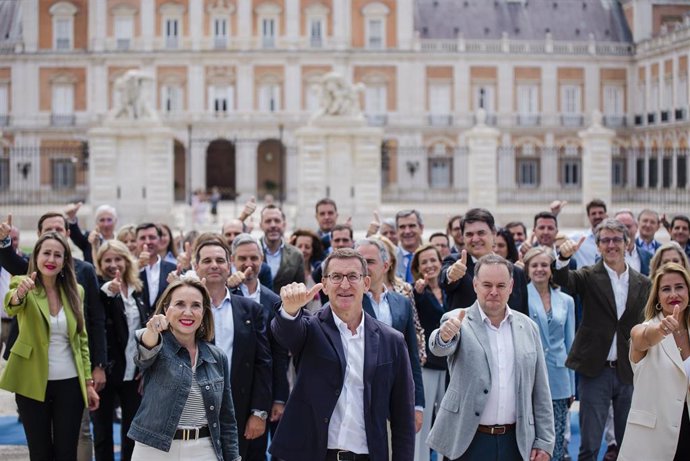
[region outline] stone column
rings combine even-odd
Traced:
[[[602,126],[602,113],[595,109],[592,114],[592,125],[585,130],[580,131],[577,135],[581,138],[583,147],[582,160],[582,203],[585,204],[596,198],[603,200],[607,204],[611,204],[612,194],[612,187],[611,183],[612,173],[612,162],[611,158],[612,142],[615,132]],[[582,225],[588,225],[585,218]]]
[[[36,52],[38,48],[39,28],[39,0],[22,0],[21,13],[22,38],[25,52],[30,53]]]
[[[191,43],[191,48],[196,51],[201,49],[203,34],[204,10],[204,4],[203,0],[190,0],[189,5],[189,30],[188,32]]]
[[[498,202],[498,180],[497,176],[498,166],[497,148],[498,148],[499,131],[485,124],[486,112],[481,108],[477,113],[477,125],[467,132],[465,136],[469,150],[467,175],[468,179],[468,203],[473,207],[482,207],[492,210],[496,209]]]
[[[145,51],[152,51],[155,34],[155,23],[156,17],[154,0],[142,0],[141,5],[140,19],[141,21],[141,37],[143,49]]]
[[[235,147],[236,182],[237,200],[238,203],[243,203],[251,196],[257,196],[257,155],[258,141],[251,139],[247,139],[237,143]]]
[[[96,52],[100,52],[104,49],[107,26],[107,3],[100,0],[89,0],[88,8],[89,10],[89,39],[88,48]]]

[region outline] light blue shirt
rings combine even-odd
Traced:
[[[226,295],[218,307],[212,304],[211,309],[214,319],[215,341],[215,345],[222,349],[226,353],[230,368],[232,365],[232,357],[234,338],[234,324],[230,293],[226,287]]]
[[[265,256],[265,260],[269,267],[271,272],[272,278],[275,279],[275,278],[280,266],[282,257],[282,251],[284,247],[284,241],[281,240],[281,244],[275,252],[271,253],[268,247],[262,238],[262,244]]]
[[[594,265],[597,261],[597,256],[599,256],[599,252],[596,243],[596,239],[591,228],[584,233],[573,234],[570,238],[577,243],[583,235],[587,238],[585,240],[578,250],[573,256],[577,264],[578,268]]]
[[[372,293],[368,292],[366,293],[370,300],[375,314],[376,314],[376,319],[392,327],[392,316],[389,303],[387,299],[387,291],[385,287],[380,297],[381,301],[377,303]]]

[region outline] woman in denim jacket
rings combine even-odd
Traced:
[[[161,297],[154,315],[146,324],[146,328],[138,331],[138,354],[135,361],[144,374],[144,393],[141,404],[127,435],[136,441],[132,459],[145,461],[175,459],[239,461],[238,437],[230,386],[230,371],[227,358],[223,351],[208,342],[213,339],[214,331],[209,294],[198,279],[187,277],[171,283]]]

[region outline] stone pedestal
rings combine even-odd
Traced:
[[[367,126],[364,118],[360,115],[347,116],[339,115],[323,115],[312,120],[308,126],[298,129],[295,133],[297,145],[297,169],[298,175],[297,212],[295,226],[313,228],[315,223],[315,202],[324,197],[329,197],[336,202],[341,223],[351,216],[353,227],[357,229],[366,228],[373,217],[373,211],[379,208],[381,201],[381,145],[383,137],[382,129]]]
[[[480,207],[495,210],[498,203],[498,157],[497,153],[498,145],[498,140],[500,133],[497,129],[485,125],[486,113],[480,109],[477,114],[477,125],[464,134],[468,147],[468,168],[466,174],[468,181],[468,203],[470,208]]]
[[[90,152],[89,162],[90,204],[95,207],[104,204],[109,204],[117,208],[120,224],[148,222],[169,222],[173,219],[172,212],[174,198],[173,175],[173,131],[156,120],[108,120],[103,126],[92,129],[88,133]]]
[[[606,204],[611,204],[612,198],[612,142],[615,132],[602,126],[602,114],[598,111],[594,111],[592,117],[592,124],[589,128],[578,133],[583,145],[582,158],[582,204],[585,205],[595,198],[602,199]],[[584,225],[590,225],[585,219]]]

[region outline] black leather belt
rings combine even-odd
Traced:
[[[326,461],[369,461],[370,459],[369,454],[357,454],[350,451],[333,449],[328,449],[327,452]]]
[[[617,360],[613,360],[615,361],[607,361],[605,362],[605,366],[611,368],[617,368]]]
[[[478,425],[477,432],[493,435],[503,435],[507,433],[515,430],[517,424],[513,423],[512,424],[496,425]]]
[[[210,433],[208,426],[202,426],[204,427],[193,429],[177,429],[174,435],[173,439],[178,440],[185,440],[183,441],[192,440],[196,440],[200,438],[209,437]]]

